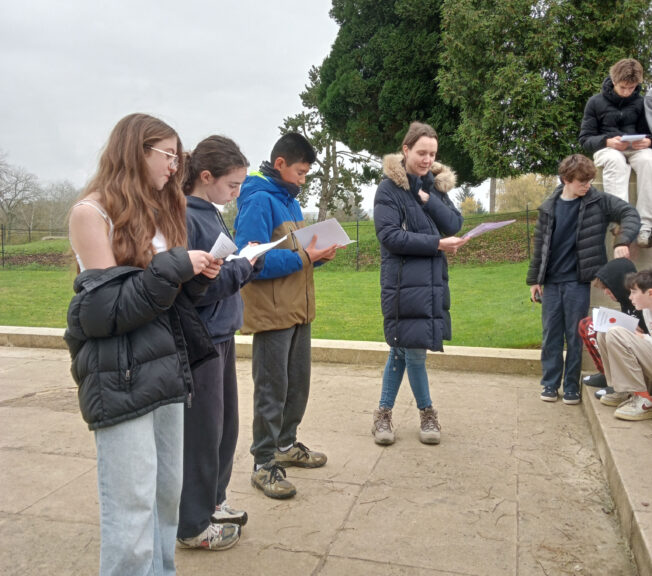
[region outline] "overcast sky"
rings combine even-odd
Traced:
[[[202,138],[215,133],[226,135],[236,140],[254,168],[267,158],[284,119],[301,111],[300,93],[307,83],[310,66],[322,64],[339,30],[329,15],[331,0],[240,0],[235,2],[200,0],[173,1],[169,0],[0,0],[0,150],[6,154],[8,163],[26,168],[44,182],[67,179],[81,188],[95,171],[99,154],[117,120],[132,112],[145,112],[163,119],[178,131],[186,149],[194,147]],[[371,210],[374,190],[367,190],[363,206]]]
[[[331,0],[240,0],[235,2],[200,0],[110,0],[3,0],[0,4],[0,150],[4,151],[10,164],[22,166],[44,181],[67,179],[81,187],[95,171],[98,155],[116,121],[131,112],[145,112],[161,118],[178,131],[186,149],[212,133],[226,134],[238,142],[253,168],[268,156],[284,118],[302,111],[299,94],[307,83],[310,66],[319,65],[328,54],[339,28],[329,16]]]

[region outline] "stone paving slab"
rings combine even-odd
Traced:
[[[643,542],[651,515],[639,496],[622,531],[607,484],[602,451],[624,449],[607,443],[595,449],[584,407],[540,402],[537,376],[500,375],[429,369],[432,393],[443,427],[442,445],[428,447],[418,442],[418,413],[406,381],[395,406],[396,445],[376,447],[370,434],[371,414],[379,396],[382,365],[314,364],[310,404],[300,430],[300,441],[329,455],[328,465],[316,470],[288,469],[288,478],[297,485],[298,495],[289,501],[270,500],[250,486],[252,397],[250,361],[238,363],[241,428],[229,497],[233,505],[247,509],[250,519],[237,546],[224,552],[178,550],[177,565],[180,576],[219,574],[349,575],[488,576],[590,575],[633,576],[638,573],[626,542]],[[97,572],[99,535],[93,436],[78,415],[67,351],[0,347],[0,539],[0,573],[8,575],[92,574]],[[627,425],[639,445],[652,430],[646,422]],[[645,488],[650,468],[640,468],[628,486]],[[633,459],[619,458],[614,469],[635,468]]]

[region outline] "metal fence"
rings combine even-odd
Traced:
[[[9,266],[21,266],[33,264],[46,264],[52,266],[67,265],[63,262],[70,261],[70,254],[67,254],[67,249],[62,247],[66,245],[68,229],[34,229],[10,227],[4,224],[0,224],[0,261],[3,268]]]

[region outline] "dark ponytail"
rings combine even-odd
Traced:
[[[196,181],[204,170],[208,170],[215,179],[227,174],[237,168],[248,167],[249,163],[235,142],[229,138],[217,135],[213,135],[201,141],[185,159],[185,171],[182,188],[185,195],[190,195],[195,185]]]

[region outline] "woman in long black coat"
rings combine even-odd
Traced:
[[[468,240],[451,236],[461,229],[463,218],[446,194],[455,186],[455,173],[435,161],[438,145],[436,131],[428,125],[415,122],[410,125],[402,145],[402,153],[386,156],[383,165],[385,175],[378,188],[374,202],[374,222],[381,249],[381,303],[384,319],[385,338],[391,349],[385,369],[379,408],[375,411],[372,431],[376,444],[393,444],[392,410],[406,367],[421,419],[420,441],[436,445],[440,440],[440,427],[436,411],[432,406],[425,363],[427,350],[442,351],[442,341],[451,339],[450,306],[446,253],[453,253]]]

